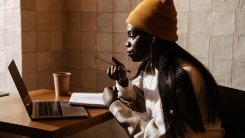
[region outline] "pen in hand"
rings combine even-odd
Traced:
[[[109,64],[111,65],[118,66],[116,64],[106,61],[97,57],[93,57],[99,60]],[[125,71],[130,73],[131,71],[127,69],[120,67],[121,69],[125,70]]]

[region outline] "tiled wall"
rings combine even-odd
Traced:
[[[106,60],[111,61],[110,57],[113,56],[117,58],[124,63],[126,67],[132,69],[137,66],[130,64],[130,60],[125,52],[125,43],[127,39],[126,28],[125,20],[131,10],[135,7],[135,3],[137,3],[141,0],[136,1],[126,0],[73,0],[71,1],[65,1],[64,4],[64,18],[65,22],[64,29],[64,46],[66,53],[66,69],[72,73],[71,77],[71,91],[96,91],[101,92],[105,86],[111,86],[115,83],[110,80],[106,74],[106,71],[109,65],[95,59],[94,57],[96,56]]]
[[[48,89],[53,88],[53,78],[52,73],[56,71],[64,71],[65,67],[65,54],[63,48],[63,25],[62,0],[21,0],[21,14],[22,36],[22,54],[23,78],[27,86],[27,90],[33,90],[42,88],[46,88]]]
[[[204,0],[174,0],[177,8],[179,21],[178,23],[179,31],[178,29],[179,39],[178,43],[194,55],[207,66],[215,78],[218,84],[239,89],[245,90],[245,22],[245,0]]]
[[[0,91],[13,92],[17,92],[17,90],[15,86],[8,70],[8,66],[10,62],[14,59],[18,67],[22,71],[21,67],[22,69],[21,38],[21,27],[20,18],[21,20],[20,13],[20,2],[17,0],[0,0]]]
[[[65,56],[66,70],[72,72],[71,85],[70,91],[102,91],[105,86],[110,86],[115,83],[109,80],[105,72],[108,65],[94,59],[94,55],[109,61],[111,56],[118,58],[125,66],[133,71],[129,76],[132,76],[137,68],[138,64],[132,63],[125,53],[125,48],[124,44],[127,39],[125,20],[130,12],[141,0],[74,0],[70,1],[64,1],[63,14],[63,29]],[[190,52],[206,65],[210,70],[219,84],[240,89],[245,90],[245,72],[243,71],[244,65],[245,46],[243,44],[245,40],[244,20],[245,14],[245,4],[244,0],[234,0],[230,2],[227,0],[174,0],[178,14],[178,32],[179,38],[178,43]]]
[[[124,0],[126,1],[100,0],[32,0],[21,0],[22,36],[23,70],[23,77],[29,91],[42,88],[54,89],[52,72],[57,71],[68,71],[72,73],[70,87],[70,91],[96,91],[101,92],[105,86],[111,86],[115,83],[107,77],[106,72],[108,65],[99,61],[96,61],[95,56],[102,58],[109,61],[111,56],[114,56],[124,63],[127,68],[134,70],[137,68],[138,64],[130,64],[131,62],[126,53],[124,44],[127,39],[125,20],[129,13],[140,0],[136,1]]]
[[[111,66],[95,59],[95,56],[99,57],[108,61],[111,61],[111,56],[115,57],[120,61],[124,63],[125,67],[134,70],[137,68],[138,64],[132,64],[125,51],[125,43],[127,39],[125,20],[130,12],[140,0],[73,0],[63,4],[67,5],[64,12],[65,23],[64,28],[64,47],[66,51],[66,69],[72,73],[71,84],[71,91],[93,91],[102,92],[105,86],[113,86],[114,82],[109,79],[106,73],[107,68]],[[125,131],[120,127],[115,119],[111,120],[73,135],[68,138],[90,137],[91,138],[127,138]]]
[[[133,64],[127,56],[125,52],[124,44],[127,38],[125,20],[130,12],[141,0],[70,0],[23,0],[21,4],[22,14],[22,27],[23,77],[29,90],[44,88],[53,88],[53,81],[52,72],[66,70],[72,73],[71,78],[70,91],[102,91],[104,86],[110,86],[115,83],[107,78],[106,71],[108,65],[95,59],[96,56],[110,61],[110,57],[114,56],[124,63],[126,67],[134,71],[138,64]],[[179,29],[178,31],[179,37],[178,43],[202,61],[210,70],[219,84],[245,90],[243,73],[241,69],[244,65],[244,46],[242,46],[244,39],[244,2],[240,0],[234,0],[228,4],[227,0],[208,0],[204,2],[200,0],[175,0],[179,21],[178,25]],[[134,72],[128,75],[132,76]]]

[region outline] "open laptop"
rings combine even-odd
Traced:
[[[84,117],[88,117],[88,113],[87,112],[83,106],[73,106],[69,104],[69,101],[40,101],[32,102],[32,101],[27,90],[27,89],[14,61],[13,59],[8,68],[12,77],[17,88],[21,98],[23,102],[27,112],[29,116],[32,120],[39,119],[45,119],[64,118],[73,118]]]

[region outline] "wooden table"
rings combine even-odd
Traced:
[[[87,111],[88,111],[89,117],[80,119],[64,119],[48,120],[44,120],[32,121],[29,117],[19,95],[20,94],[11,94],[8,96],[0,97],[0,131],[21,135],[28,136],[34,138],[59,138],[67,136],[96,125],[109,120],[113,118],[113,116],[107,108],[100,108],[86,107]],[[30,91],[29,93],[33,101],[40,100],[69,100],[70,96],[63,96],[55,97],[55,93],[54,90],[40,89],[41,90]]]

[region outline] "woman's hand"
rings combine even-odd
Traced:
[[[113,89],[112,87],[105,87],[104,89],[102,98],[107,107],[109,108],[112,103],[115,102],[118,98],[118,92],[116,87],[114,85]]]
[[[128,79],[126,75],[126,71],[121,68],[124,68],[124,65],[118,61],[118,60],[113,57],[112,56],[112,60],[116,65],[117,66],[113,66],[113,65],[107,69],[107,73],[110,78],[114,80],[117,80],[118,84],[119,84],[123,87],[129,86],[128,85]]]

